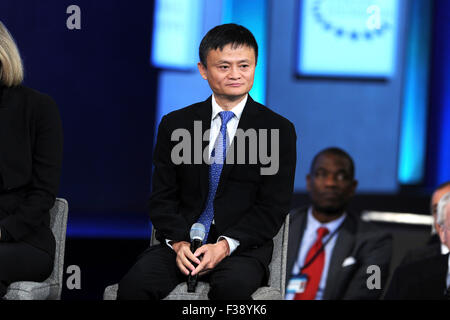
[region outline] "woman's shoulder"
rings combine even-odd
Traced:
[[[43,100],[49,100],[47,99],[53,100],[50,96],[35,89],[30,88],[24,85],[19,85],[12,87],[3,89],[7,91],[7,96],[10,96],[14,98],[17,97],[21,97],[26,99]]]
[[[12,107],[33,108],[31,109],[37,108],[41,111],[49,111],[57,109],[56,103],[49,95],[42,93],[35,89],[30,88],[24,85],[20,85],[12,87],[2,89],[4,90],[3,95],[2,104]]]

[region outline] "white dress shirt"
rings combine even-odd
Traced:
[[[445,255],[450,252],[450,251],[446,245],[442,243],[441,244],[441,254],[444,255]]]
[[[312,213],[312,207],[309,207],[307,214],[307,223],[306,228],[304,231],[300,246],[298,255],[292,271],[292,275],[298,275],[301,269],[307,261],[305,261],[308,252],[317,239],[317,229],[321,227],[326,227],[330,232],[322,239],[323,243],[326,243],[331,236],[333,236],[325,247],[325,260],[321,278],[315,300],[321,300],[325,289],[331,257],[339,232],[333,235],[333,234],[342,224],[346,217],[346,212],[339,218],[327,223],[321,223],[315,219]],[[291,300],[295,297],[295,293],[287,293],[285,300]]]
[[[216,141],[219,135],[222,122],[219,113],[226,110],[219,106],[216,100],[214,94],[212,97],[212,110],[211,125],[209,141],[209,159],[211,159],[211,155]],[[234,113],[234,117],[228,122],[227,127],[227,133],[229,140],[229,144],[233,140],[236,133],[241,116],[248,99],[248,94],[238,105],[237,105],[230,110]],[[235,250],[239,246],[240,242],[234,239],[223,236],[218,237],[218,241],[225,239],[228,243],[230,250],[230,256]],[[173,249],[169,242],[172,240],[166,240],[166,244]],[[213,219],[213,225],[215,222]]]
[[[213,94],[212,99],[212,113],[210,134],[209,145],[209,153],[210,158],[217,139],[219,134],[222,123],[219,113],[225,110],[220,107],[217,103]],[[235,116],[228,122],[227,127],[227,135],[229,139],[229,143],[233,140],[236,133],[241,116],[248,99],[248,94],[242,101],[231,110]]]

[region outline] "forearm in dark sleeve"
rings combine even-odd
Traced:
[[[158,131],[157,141],[154,153],[154,170],[152,180],[152,193],[149,202],[149,214],[152,224],[165,239],[170,239],[174,241],[180,241],[185,240],[188,235],[188,225],[185,219],[179,213],[178,185],[177,181],[175,164],[171,160],[171,135],[167,126],[166,117],[162,118]]]
[[[63,142],[62,127],[58,109],[52,99],[47,97],[42,99],[41,103],[36,107],[33,121],[35,121],[35,139],[32,152],[32,174],[31,181],[24,199],[18,206],[13,214],[1,220],[0,225],[2,231],[13,240],[18,241],[36,229],[44,220],[49,211],[53,206],[58,191],[62,159],[62,146]]]

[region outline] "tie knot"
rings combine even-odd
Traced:
[[[325,227],[321,227],[317,229],[318,238],[321,239],[329,233],[329,230]]]
[[[219,115],[222,121],[222,126],[226,126],[230,120],[234,117],[234,113],[231,111],[223,111],[219,113]]]

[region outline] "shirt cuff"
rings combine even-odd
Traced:
[[[223,239],[225,239],[228,243],[230,250],[229,256],[235,251],[240,244],[241,243],[237,240],[224,236],[220,236],[217,242],[218,242]]]
[[[168,246],[173,250],[174,250],[171,244],[169,243],[173,240],[166,239],[165,241],[167,246]]]
[[[0,242],[11,242],[13,240],[11,235],[9,233],[4,227],[0,227]]]

